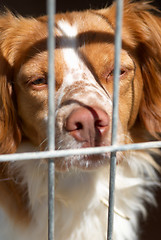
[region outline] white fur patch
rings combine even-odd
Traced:
[[[77,51],[77,36],[78,34],[76,25],[70,25],[68,22],[64,21],[59,21],[58,24],[60,31],[61,29],[62,36],[66,37],[68,38],[62,38],[61,42],[60,40],[60,44],[62,47],[62,53],[67,69],[68,70],[64,72],[64,77],[62,86],[59,95],[58,106],[61,101],[61,100],[64,95],[65,88],[71,86],[76,82],[80,82],[80,86],[82,83],[86,86],[85,90],[93,96],[96,92],[100,94],[101,97],[100,102],[102,102],[102,101],[106,103],[108,102],[111,107],[112,103],[111,98],[107,97],[107,93],[105,93],[105,92],[97,82],[94,76],[80,57]]]
[[[67,22],[64,20],[60,20],[57,24],[62,35],[64,35],[70,37],[76,37],[77,35],[77,29],[76,25],[71,25]]]

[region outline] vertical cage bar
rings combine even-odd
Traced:
[[[47,0],[47,4],[48,24],[48,39],[47,43],[48,47],[48,96],[49,94],[48,101],[48,149],[52,151],[53,150],[55,150],[55,77],[54,60],[55,38],[54,39],[55,12],[55,6],[56,8],[55,0]],[[54,240],[54,217],[55,213],[54,208],[55,186],[55,167],[54,160],[49,158],[48,163],[48,240]]]
[[[116,21],[115,42],[115,54],[114,73],[113,94],[113,104],[112,133],[111,144],[114,145],[117,143],[117,132],[118,116],[119,96],[119,85],[120,65],[120,55],[122,44],[121,34],[122,24],[123,1],[124,0],[117,0],[116,13]],[[108,227],[107,238],[108,240],[112,240],[113,232],[114,211],[114,200],[115,184],[116,164],[116,152],[112,152],[111,154],[110,169],[110,173],[109,194],[109,200],[108,221]]]

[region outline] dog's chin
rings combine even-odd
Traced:
[[[87,155],[79,156],[74,156],[63,158],[59,158],[55,159],[55,165],[56,171],[67,172],[65,171],[76,170],[80,170],[87,171],[96,170],[104,166],[108,166],[110,159],[110,153],[106,153],[108,154]]]

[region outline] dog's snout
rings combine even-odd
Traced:
[[[65,130],[71,134],[78,142],[83,142],[85,147],[97,146],[101,145],[103,137],[107,132],[109,128],[109,118],[108,114],[103,111],[102,109],[94,107],[81,107],[77,109],[71,112],[71,113],[66,120],[65,125]]]

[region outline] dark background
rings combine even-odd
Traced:
[[[16,13],[26,16],[32,15],[33,16],[37,16],[41,15],[46,14],[46,0],[13,0],[0,0],[0,10],[3,11],[5,5],[8,9],[9,9]],[[148,207],[148,217],[146,221],[142,219],[140,223],[140,232],[142,237],[141,240],[161,240],[161,207],[156,208],[152,208]],[[58,0],[56,6],[57,12],[62,12],[74,10],[80,10],[90,8],[101,8],[107,6],[111,4],[112,0]],[[157,191],[156,196],[157,194],[158,205],[161,205],[161,193]],[[157,6],[161,11],[161,1],[160,1],[155,0],[153,4]]]
[[[3,6],[5,6],[11,10],[15,12],[17,12],[23,15],[29,15],[36,16],[46,14],[46,0],[0,0],[0,9],[3,9]],[[61,12],[75,10],[79,10],[91,8],[101,8],[110,5],[113,0],[57,0],[56,3],[57,12]],[[159,0],[155,0],[154,3],[156,6],[161,8],[161,1]]]

